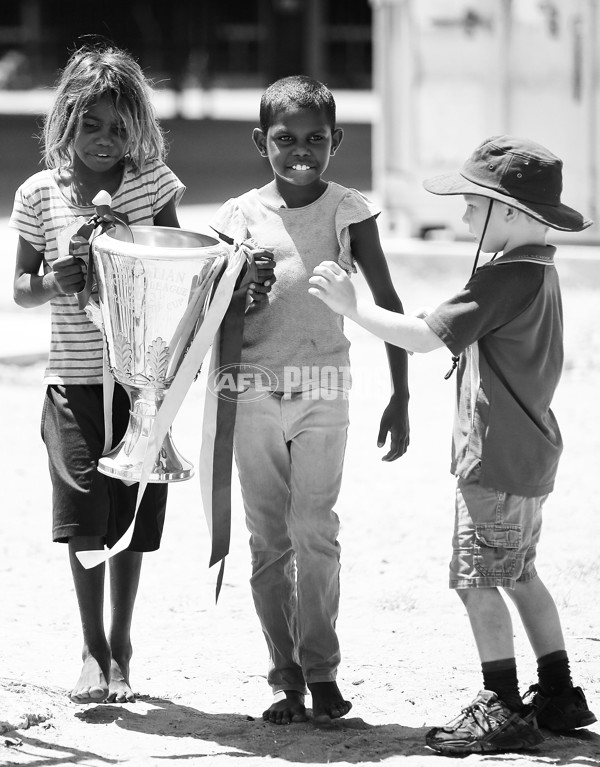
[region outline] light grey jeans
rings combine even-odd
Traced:
[[[348,399],[343,393],[324,392],[318,399],[303,398],[302,394],[282,395],[278,393],[256,400],[256,390],[250,389],[238,397],[234,447],[250,538],[252,566],[251,587],[255,605],[269,649],[270,661],[268,680],[274,691],[289,690],[306,691],[306,683],[334,681],[340,660],[339,644],[335,629],[339,606],[339,519],[333,509],[340,490],[348,424]]]

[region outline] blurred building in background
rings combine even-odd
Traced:
[[[172,88],[193,87],[262,87],[283,76],[302,72],[326,81],[334,88],[371,88],[371,8],[368,0],[169,0],[17,0],[3,0],[0,4],[0,86],[19,87],[52,83],[57,68],[64,65],[68,49],[87,35],[103,35],[132,52],[153,75],[154,79]]]
[[[598,221],[600,127],[599,54],[599,0],[371,0],[374,18],[374,84],[380,111],[373,124],[373,181],[389,223],[400,232],[414,234],[432,233],[439,227],[464,232],[461,218],[464,207],[462,198],[437,197],[422,190],[422,179],[439,173],[456,171],[482,139],[504,133],[528,137],[545,145],[565,161],[563,200]],[[599,229],[597,225],[576,237],[597,240]]]
[[[169,0],[1,0],[0,5],[0,88],[17,90],[50,85],[75,45],[100,35],[133,52],[156,83],[163,116],[222,119],[255,119],[259,91],[278,77],[303,72],[327,83],[336,93],[340,115],[371,129],[372,171],[370,185],[383,209],[381,224],[403,235],[461,234],[462,199],[436,197],[423,191],[422,178],[458,168],[478,143],[489,136],[505,133],[527,136],[545,144],[565,161],[564,200],[598,220],[600,143],[599,82],[600,0]],[[598,239],[597,225],[583,235],[588,239]]]

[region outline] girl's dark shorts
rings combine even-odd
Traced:
[[[111,547],[129,527],[134,515],[138,484],[126,485],[119,480],[102,474],[97,470],[97,463],[103,452],[104,438],[103,385],[49,385],[47,389],[42,415],[41,430],[49,458],[49,467],[53,491],[53,541],[66,542],[73,536],[92,536],[102,538],[106,546]],[[132,539],[128,549],[140,552],[153,551],[159,548],[163,529],[167,496],[167,484],[149,483],[145,492],[138,513]],[[116,383],[113,400],[113,448],[121,440],[129,420],[129,398],[125,390]]]

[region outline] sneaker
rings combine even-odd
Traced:
[[[584,693],[580,687],[567,688],[558,694],[550,695],[543,693],[539,685],[532,685],[525,697],[531,696],[530,704],[535,710],[535,715],[539,726],[554,731],[567,731],[589,726],[598,720],[589,708]]]
[[[462,754],[507,751],[534,748],[545,740],[537,728],[533,710],[523,716],[510,710],[493,691],[482,690],[468,707],[463,709],[460,715],[444,727],[433,728],[426,734],[426,746],[443,754]]]

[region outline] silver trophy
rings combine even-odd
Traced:
[[[204,319],[215,287],[225,268],[231,248],[208,235],[174,228],[150,226],[128,226],[120,224],[94,238],[92,248],[99,303],[90,302],[86,309],[92,320],[103,329],[109,368],[114,379],[126,389],[131,401],[130,418],[125,435],[117,447],[100,459],[98,466],[100,472],[127,482],[139,482],[153,421],[187,351]],[[193,475],[193,465],[181,456],[173,445],[170,427],[147,481],[157,483],[186,480]]]

